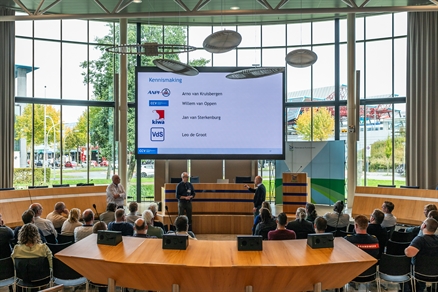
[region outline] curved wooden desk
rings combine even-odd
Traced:
[[[177,284],[181,291],[244,291],[245,287],[252,286],[254,291],[308,291],[314,289],[314,285],[321,283],[322,289],[330,289],[342,286],[374,264],[375,259],[342,238],[335,238],[334,248],[312,249],[306,245],[306,240],[263,241],[263,251],[237,251],[237,241],[190,241],[187,250],[165,250],[161,249],[162,241],[158,239],[145,239],[130,237],[123,237],[123,242],[115,246],[97,245],[97,235],[93,234],[56,254],[55,256],[90,280],[97,283],[110,283],[109,287],[120,286],[143,290],[171,291],[173,284]]]
[[[47,214],[53,211],[56,202],[63,201],[68,209],[75,207],[80,209],[83,211],[88,208],[93,209],[93,204],[96,204],[97,210],[103,213],[106,209],[106,190],[107,186],[103,186],[92,186],[72,187],[50,188],[40,189],[0,191],[0,212],[3,216],[6,225],[10,227],[20,226],[23,224],[21,217],[22,213],[29,208],[32,203],[40,203],[43,207],[43,212],[42,217],[45,218]]]

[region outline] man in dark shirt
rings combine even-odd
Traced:
[[[373,235],[367,233],[368,224],[368,220],[366,216],[362,215],[358,215],[355,219],[355,223],[354,226],[356,234],[346,236],[345,239],[351,243],[355,245],[373,257],[378,258],[380,250],[379,243],[378,239]]]
[[[10,244],[14,237],[13,230],[10,228],[4,225],[4,222],[2,218],[2,214],[0,212],[0,259],[10,257],[12,251],[11,248]]]
[[[434,234],[438,227],[438,223],[435,219],[431,218],[427,218],[420,227],[424,236],[418,236],[414,238],[410,245],[405,249],[405,253],[407,257],[413,257],[412,263],[415,264],[416,261],[426,257],[434,256],[438,255],[438,237]],[[418,281],[416,284],[417,287],[416,291],[423,291],[425,287],[425,282]]]
[[[181,216],[186,214],[189,223],[189,230],[191,230],[190,225],[191,227],[192,221],[192,200],[195,196],[195,191],[192,184],[188,180],[189,177],[187,172],[183,172],[181,175],[182,181],[177,185],[176,192],[176,197],[178,200],[178,215]]]
[[[383,221],[385,216],[383,212],[378,209],[375,209],[371,215],[370,218],[370,224],[368,225],[367,232],[368,234],[376,236],[379,242],[380,251],[378,257],[379,259],[381,255],[384,251],[388,238],[388,233],[386,229],[381,226],[381,224]]]
[[[108,230],[113,231],[121,231],[123,237],[124,236],[133,236],[134,232],[133,225],[125,221],[125,211],[122,209],[117,209],[115,214],[116,220],[115,222],[110,222],[108,226]]]
[[[268,240],[285,240],[296,239],[296,235],[294,231],[286,229],[287,219],[287,215],[284,213],[280,213],[277,217],[276,221],[277,225],[277,229],[268,232]]]
[[[266,197],[266,189],[264,185],[262,183],[262,177],[260,176],[256,176],[254,180],[254,184],[257,188],[252,188],[245,184],[244,187],[246,187],[250,192],[254,193],[253,204],[254,204],[253,211],[254,217],[256,217],[259,213],[261,206]]]

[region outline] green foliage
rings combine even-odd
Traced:
[[[334,129],[334,119],[328,109],[324,107],[318,108],[312,108],[313,114],[313,130],[312,127],[312,113],[309,109],[305,110],[303,114],[301,114],[297,120],[295,129],[298,134],[303,136],[303,140],[312,140],[312,129],[313,131],[313,141],[323,141],[328,139],[332,133]]]
[[[32,169],[30,168],[14,168],[14,175],[13,184],[14,186],[18,185],[22,185],[27,186],[32,185]],[[44,168],[35,168],[34,171],[35,178],[35,182],[43,182],[44,180]],[[46,180],[50,182],[51,174],[51,170],[50,168],[46,168]]]
[[[392,156],[392,139],[389,138],[386,140],[377,141],[371,145],[371,157],[369,158],[370,164],[370,171],[384,170],[389,167],[392,168],[392,159],[390,159]],[[395,147],[394,148],[394,160],[396,166],[400,164],[404,163],[404,149],[405,137],[395,137],[394,140]],[[388,158],[388,153],[390,154]]]

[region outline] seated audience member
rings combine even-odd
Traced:
[[[306,216],[306,212],[304,208],[301,207],[297,209],[296,214],[296,220],[292,221],[289,222],[286,227],[287,229],[292,230],[296,233],[296,238],[299,239],[303,239],[307,238],[308,234],[315,233],[312,223],[306,220],[305,221]]]
[[[392,212],[394,209],[394,205],[392,202],[388,201],[384,201],[384,202],[382,205],[382,211],[384,214],[384,219],[382,223],[381,224],[382,227],[386,228],[390,228],[396,225],[397,219],[392,213]]]
[[[373,235],[367,233],[368,224],[368,220],[366,216],[362,215],[358,215],[355,219],[354,227],[355,231],[355,234],[345,236],[346,240],[355,245],[373,257],[378,258],[380,250],[379,243],[378,239]]]
[[[34,220],[34,224],[42,231],[44,236],[48,236],[53,234],[56,239],[57,235],[57,232],[54,227],[53,223],[49,220],[40,217],[42,213],[43,209],[43,207],[38,203],[34,203],[28,208],[30,209],[35,213]]]
[[[437,209],[436,205],[432,204],[428,204],[424,206],[424,208],[423,212],[426,218],[427,218],[430,211],[436,211]],[[421,225],[419,226],[418,226],[406,228],[406,232],[413,232],[416,237],[419,233],[421,229]]]
[[[134,223],[134,237],[151,238],[156,238],[155,236],[151,236],[147,234],[148,226],[143,218],[138,218]]]
[[[187,235],[189,239],[197,240],[197,239],[193,233],[188,231],[189,227],[188,221],[188,217],[185,215],[181,215],[176,218],[174,223],[176,228],[176,234],[179,235]]]
[[[164,231],[163,229],[159,227],[153,226],[154,216],[151,210],[145,210],[143,213],[143,219],[146,223],[148,225],[147,230],[147,234],[151,236],[154,236],[158,238],[162,238],[164,233]]]
[[[107,227],[106,223],[102,221],[100,221],[96,222],[93,226],[92,231],[93,234],[97,234],[98,232],[99,231],[104,230],[102,231],[107,230],[108,230]]]
[[[434,210],[430,211],[427,217],[430,218],[432,218],[438,221],[438,212],[437,210]],[[421,229],[418,234],[418,236],[423,236],[423,232]],[[436,230],[435,235],[438,235],[438,228],[437,231]]]
[[[307,203],[306,206],[306,220],[312,222],[313,224],[315,220],[318,216],[316,210],[315,205],[311,203]]]
[[[113,231],[121,231],[123,237],[124,236],[132,236],[134,233],[133,225],[125,221],[125,211],[122,209],[117,209],[115,213],[115,215],[116,221],[110,222],[108,225],[108,230]]]
[[[334,230],[340,228],[345,228],[347,227],[349,223],[350,217],[348,214],[344,214],[343,211],[345,206],[343,201],[337,201],[334,205],[333,212],[329,212],[323,215],[325,216],[323,216],[327,221],[327,225],[329,230]]]
[[[320,216],[319,216],[315,219],[314,223],[314,227],[315,233],[325,233],[327,226],[327,220]]]
[[[74,229],[74,237],[76,243],[80,240],[81,240],[91,234],[92,234],[93,230],[94,214],[92,210],[91,209],[87,209],[83,212],[82,216],[84,223],[82,226],[79,226]]]
[[[268,239],[268,232],[276,229],[277,228],[277,224],[275,220],[274,218],[273,220],[271,213],[269,210],[270,209],[262,208],[260,209],[261,221],[261,222],[257,224],[256,228],[255,229],[255,235],[261,235],[264,241]]]
[[[54,207],[54,210],[46,216],[46,219],[51,221],[56,229],[59,231],[61,228],[64,222],[66,221],[69,214],[69,210],[65,206],[64,202],[57,202]]]
[[[150,210],[151,210],[154,216],[154,219],[153,224],[155,227],[159,227],[163,229],[164,233],[165,232],[165,228],[163,223],[158,220],[157,215],[158,209],[158,205],[155,203],[151,203],[148,208]]]
[[[130,214],[126,215],[126,222],[131,223],[129,224],[134,224],[134,223],[137,219],[141,217],[142,216],[137,215],[138,207],[138,203],[136,202],[130,202],[129,207],[128,205],[129,213]]]
[[[42,243],[37,227],[31,223],[23,225],[19,232],[18,237],[18,243],[14,247],[14,249],[11,255],[12,259],[21,258],[30,258],[47,257],[49,264],[50,268],[52,268],[52,253],[46,244]]]
[[[101,214],[100,215],[99,217],[101,221],[103,221],[108,225],[110,222],[115,221],[115,213],[117,206],[115,203],[109,202],[107,205],[106,211]]]
[[[10,257],[12,251],[10,243],[11,243],[14,238],[14,233],[12,229],[4,225],[4,222],[2,218],[2,214],[0,212],[0,259],[6,258]]]
[[[80,209],[76,208],[72,208],[69,213],[67,220],[63,223],[61,230],[61,234],[66,236],[70,236],[74,235],[74,231],[76,227],[82,226],[82,222],[79,222],[81,211]]]
[[[385,252],[384,251],[388,238],[388,233],[386,229],[381,226],[381,224],[384,218],[384,213],[378,209],[375,209],[371,215],[370,218],[370,222],[367,228],[367,232],[368,234],[376,236],[379,242],[380,251],[379,252],[378,258],[380,258],[381,254]]]
[[[252,229],[252,233],[254,236],[255,232],[255,229],[257,225],[261,222],[261,209],[259,209],[259,214],[257,214],[254,218],[254,223]],[[263,201],[261,207],[269,210],[272,216],[272,211],[270,203],[267,201]]]
[[[34,219],[35,213],[30,209],[26,210],[25,210],[22,215],[22,220],[24,224],[33,223],[34,223]],[[18,237],[19,231],[22,227],[23,226],[19,226],[14,229],[14,243],[16,244],[18,241]],[[38,227],[38,229],[42,243],[46,243],[46,240],[41,230]]]
[[[277,228],[276,230],[272,230],[268,232],[268,240],[287,240],[296,239],[296,235],[294,231],[286,229],[287,220],[287,216],[285,213],[281,213],[276,217]]]
[[[438,255],[438,237],[434,234],[438,227],[438,223],[435,219],[431,218],[427,218],[420,227],[424,236],[416,236],[411,243],[405,250],[406,257],[412,257],[412,263],[414,264],[419,258],[423,258]],[[426,287],[426,283],[419,280],[416,284],[417,289],[413,291],[423,291]]]

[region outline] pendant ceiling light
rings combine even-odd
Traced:
[[[203,48],[207,51],[211,53],[224,53],[230,51],[234,49],[241,43],[242,37],[238,32],[229,30],[224,30],[213,33],[204,40],[203,44]]]
[[[307,67],[312,65],[316,62],[318,58],[316,53],[310,50],[301,48],[292,51],[287,54],[285,58],[286,63],[292,67],[301,68]],[[301,43],[301,47],[302,45],[302,13],[300,18],[301,18],[300,22],[301,26],[301,37],[300,35]],[[302,0],[301,1],[301,10],[302,8]]]
[[[157,67],[165,71],[187,76],[195,76],[199,74],[199,71],[193,67],[187,64],[178,61],[167,59],[155,59],[153,62]]]
[[[284,72],[285,68],[283,67],[257,67],[259,68],[254,68],[246,69],[234,72],[227,75],[226,74],[226,78],[231,79],[241,79],[258,78],[276,74],[279,73]]]

